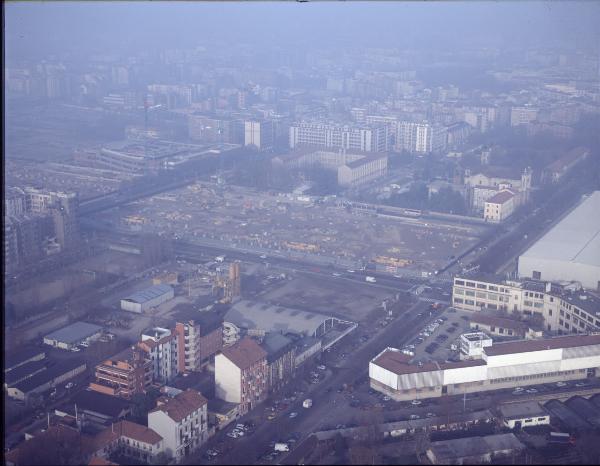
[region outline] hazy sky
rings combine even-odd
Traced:
[[[216,3],[174,2],[9,2],[5,3],[5,50],[8,56],[59,52],[71,49],[87,52],[128,52],[146,48],[193,47],[214,39],[262,43],[301,43],[316,46],[333,43],[361,44],[384,47],[422,46],[435,48],[471,45],[528,45],[538,46],[551,41],[561,41],[570,46],[599,48],[600,2],[401,2],[220,2]]]

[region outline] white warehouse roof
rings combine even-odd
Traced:
[[[585,288],[596,288],[600,279],[600,191],[596,191],[581,203],[562,220],[524,253],[519,258],[519,277],[531,277],[534,270],[541,272],[541,279],[550,281],[571,280],[580,281]]]
[[[162,284],[157,285],[135,293],[124,299],[130,301],[136,302],[141,304],[154,299],[162,295],[173,291],[172,287],[168,285]]]

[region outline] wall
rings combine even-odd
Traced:
[[[215,358],[215,396],[220,399],[231,402],[237,403],[241,403],[241,373],[240,369],[222,354],[217,354]]]

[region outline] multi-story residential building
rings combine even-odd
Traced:
[[[200,370],[210,361],[211,357],[219,351],[223,346],[223,319],[222,315],[209,311],[200,311],[191,307],[182,309],[174,315],[175,321],[175,331],[177,335],[179,351],[178,354],[178,371],[181,373],[187,373]]]
[[[207,401],[203,395],[195,390],[189,389],[174,396],[165,396],[157,399],[157,407],[148,413],[148,427],[153,430],[163,438],[163,448],[167,456],[178,462],[199,448],[208,439],[208,424]]]
[[[423,122],[420,123],[408,121],[402,121],[397,124],[396,141],[396,151],[406,151],[416,153],[436,153],[445,149],[447,140],[447,129],[440,125]]]
[[[495,281],[456,277],[454,280],[452,304],[457,309],[471,311],[497,311],[518,312],[525,316],[537,315],[543,319],[545,331],[561,334],[566,333],[577,333],[597,331],[600,329],[600,315],[596,315],[600,307],[600,298],[593,294],[573,287],[569,285],[565,286],[548,282],[530,281],[517,282],[513,281]]]
[[[527,124],[537,119],[538,114],[539,110],[537,108],[526,106],[520,107],[514,107],[511,109],[510,124],[512,127]]]
[[[267,386],[270,393],[277,391],[293,378],[295,372],[296,346],[295,342],[291,339],[278,333],[271,332],[265,335],[260,346],[267,352],[268,376]]]
[[[388,129],[386,125],[368,126],[355,126],[335,124],[328,124],[316,122],[301,122],[294,125],[290,126],[290,148],[293,149],[300,146],[310,146],[327,148],[344,149],[353,151],[374,152],[386,152],[388,149]]]
[[[158,455],[164,451],[164,440],[158,433],[151,428],[129,421],[123,420],[109,427],[97,434],[94,438],[94,455],[98,458],[106,459],[112,455],[124,456],[148,464],[153,464],[159,460]],[[115,464],[107,462],[105,464]]]
[[[143,332],[138,347],[146,353],[152,364],[153,378],[154,382],[165,384],[170,382],[178,373],[178,353],[179,353],[177,333],[172,330],[159,327],[154,327]]]
[[[496,223],[500,223],[513,214],[518,204],[517,203],[518,197],[517,193],[509,189],[504,189],[485,201],[484,214],[484,219],[489,222]]]
[[[224,349],[215,356],[215,391],[216,397],[226,401],[240,404],[240,415],[244,414],[251,410],[256,404],[264,400],[267,394],[268,373],[267,354],[256,341],[247,337]]]
[[[153,379],[152,363],[141,350],[134,346],[123,351],[97,365],[95,369],[95,381],[90,384],[90,388],[98,392],[129,399],[136,394],[144,394],[152,383]]]
[[[249,121],[245,121],[244,126],[244,146],[252,146],[260,150],[267,150],[273,148],[275,140],[275,132],[273,122],[268,120],[259,121],[251,120]]]

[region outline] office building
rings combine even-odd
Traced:
[[[600,308],[600,298],[593,294],[582,290],[578,284],[569,284],[563,285],[556,283],[532,281],[509,281],[456,277],[454,279],[452,305],[457,309],[476,312],[480,311],[499,312],[497,311],[517,312],[527,318],[536,315],[542,318],[544,331],[561,334],[566,333],[577,333],[594,332],[600,330],[600,317],[596,314]]]

